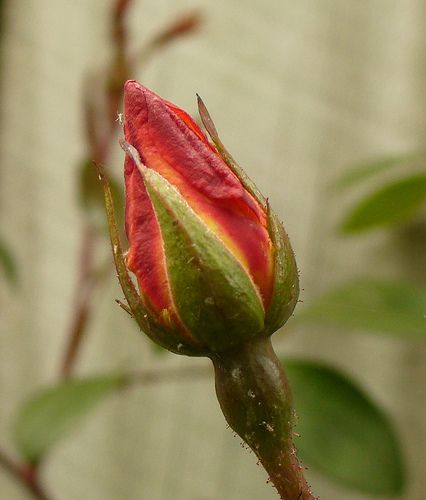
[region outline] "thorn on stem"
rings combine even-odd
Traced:
[[[119,306],[121,308],[125,311],[133,318],[133,314],[131,310],[128,306],[118,299],[115,299],[115,301]]]
[[[101,184],[105,184],[106,182],[104,171],[104,169],[101,164],[97,163],[96,161],[92,161],[92,163],[97,173],[99,181],[103,183]]]

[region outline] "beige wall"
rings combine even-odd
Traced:
[[[196,91],[204,97],[229,148],[269,197],[286,224],[301,268],[304,300],[332,284],[361,272],[383,276],[397,276],[405,272],[396,247],[386,235],[337,241],[332,229],[343,208],[324,188],[346,164],[366,157],[424,146],[426,127],[426,33],[426,2],[419,0],[273,0],[149,0],[136,2],[131,24],[135,46],[176,13],[189,6],[201,6],[207,22],[203,34],[178,43],[136,77],[162,95],[194,112]],[[80,91],[85,69],[107,58],[107,0],[12,0],[7,9],[1,88],[1,148],[0,217],[1,231],[16,251],[23,285],[16,291],[1,287],[0,380],[0,442],[12,450],[8,432],[16,405],[36,388],[55,379],[75,275],[80,217],[76,203],[75,164],[82,154]],[[59,500],[239,500],[276,498],[252,454],[242,450],[237,440],[226,427],[215,398],[211,379],[136,389],[103,404],[81,429],[56,449],[43,471],[48,486]],[[330,361],[356,378],[393,416],[404,445],[411,476],[405,500],[421,500],[424,496],[424,471],[426,448],[418,442],[426,432],[424,407],[419,409],[420,383],[426,379],[424,347],[380,336],[304,330],[279,343],[279,350]],[[133,367],[208,365],[202,360],[154,356],[146,341],[139,339],[134,325],[113,304],[113,298],[121,295],[113,279],[107,289],[97,295],[98,309],[79,367],[79,373]],[[311,472],[316,492],[324,499],[353,500],[367,497],[347,491]],[[0,470],[0,498],[7,500],[27,498]],[[122,154],[117,146],[115,169],[120,170]]]

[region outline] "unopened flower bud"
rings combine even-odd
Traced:
[[[200,99],[200,114],[214,143],[209,141],[200,128],[187,113],[134,81],[127,81],[124,94],[124,124],[125,140],[121,144],[126,153],[125,166],[126,200],[126,231],[130,246],[127,258],[127,267],[137,278],[142,301],[151,319],[163,333],[160,343],[172,350],[186,353],[205,354],[230,349],[260,335],[270,335],[284,323],[292,312],[298,297],[298,276],[293,254],[286,233],[264,199],[223,147],[206,109]]]

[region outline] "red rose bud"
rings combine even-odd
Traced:
[[[145,314],[133,311],[135,317],[148,317],[153,329],[152,338],[170,350],[190,354],[205,354],[225,350],[241,344],[258,335],[270,335],[284,323],[293,311],[298,295],[298,278],[294,256],[284,229],[256,188],[237,165],[221,143],[207,110],[200,99],[200,114],[214,144],[210,143],[200,128],[187,113],[134,81],[127,81],[124,92],[125,170],[126,196],[126,231],[130,245],[126,267],[136,275],[142,300],[140,306]]]

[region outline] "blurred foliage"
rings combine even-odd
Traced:
[[[344,332],[348,329],[354,329],[393,334],[402,338],[426,338],[426,321],[425,317],[426,305],[426,287],[419,286],[411,283],[399,281],[385,281],[368,278],[364,278],[348,282],[324,294],[312,303],[307,305],[297,317],[297,320],[308,322],[317,326],[338,326]]]
[[[376,404],[351,382],[336,371],[323,366],[300,362],[286,361],[285,365],[295,397],[299,419],[297,429],[302,436],[298,443],[300,454],[307,464],[344,484],[360,491],[381,495],[392,495],[401,493],[404,487],[403,458],[390,423]],[[388,334],[407,339],[426,339],[426,269],[418,269],[417,284],[404,279],[391,281],[371,277],[357,278],[333,288],[306,305],[297,316],[297,321],[311,325],[340,328],[342,332],[352,329]],[[376,183],[346,214],[340,226],[340,235],[354,235],[376,230],[400,231],[400,237],[410,236],[409,248],[418,247],[425,240],[424,225],[415,224],[416,232],[408,231],[414,219],[422,219],[426,201],[426,178],[425,172],[426,153],[422,151],[387,157],[361,163],[346,171],[333,185],[334,190],[341,195],[361,184]],[[391,169],[396,177],[391,181],[383,179]]]
[[[18,280],[18,273],[16,263],[11,251],[4,241],[0,239],[0,266],[5,277],[10,284],[16,285]]]
[[[417,151],[396,155],[386,156],[370,160],[364,161],[350,167],[333,183],[332,187],[335,191],[342,192],[350,188],[375,177],[379,174],[384,173],[392,169],[406,170],[411,168],[416,169],[424,169],[426,162],[426,151]]]
[[[291,359],[282,361],[288,376],[293,391],[298,419],[295,429],[302,437],[296,441],[298,450],[303,461],[310,467],[314,468],[346,486],[366,493],[382,495],[400,494],[404,486],[404,470],[400,450],[395,433],[388,419],[381,409],[350,380],[335,370],[321,364]]]
[[[348,169],[333,185],[334,190],[341,193],[368,181],[372,181],[384,175],[391,169],[398,172],[398,177],[392,182],[381,183],[380,187],[372,190],[364,197],[360,199],[344,218],[340,228],[343,233],[349,234],[401,224],[417,214],[425,208],[426,196],[426,151],[415,151],[403,154],[383,157],[360,163]]]
[[[405,221],[415,214],[420,209],[424,207],[426,200],[426,175],[417,175],[404,178],[389,184],[361,200],[350,212],[344,220],[341,226],[342,233],[354,233],[364,231],[383,226],[398,224]]]
[[[62,438],[77,427],[85,416],[101,401],[107,396],[123,386],[124,380],[123,376],[117,375],[102,376],[64,382],[37,393],[24,403],[17,416],[14,427],[14,443],[24,459],[30,463],[36,463]]]
[[[369,278],[355,280],[328,291],[305,307],[298,317],[299,321],[317,324],[374,331],[384,334],[388,333],[406,338],[426,338],[426,322],[424,314],[426,305],[426,270],[419,268],[416,277],[420,285],[409,282],[405,279],[393,282]],[[410,236],[409,248],[416,248],[424,242],[426,225],[415,224],[416,231],[408,231],[408,227],[414,227],[411,220],[415,215],[421,220],[426,205],[426,174],[415,173],[418,169],[425,170],[426,154],[422,151],[376,159],[359,164],[345,172],[334,184],[334,188],[341,192],[382,175],[391,168],[400,171],[399,178],[383,185],[361,198],[345,217],[341,228],[345,234],[354,234],[376,229],[400,230],[400,237]],[[406,176],[407,168],[411,168],[414,172]]]

